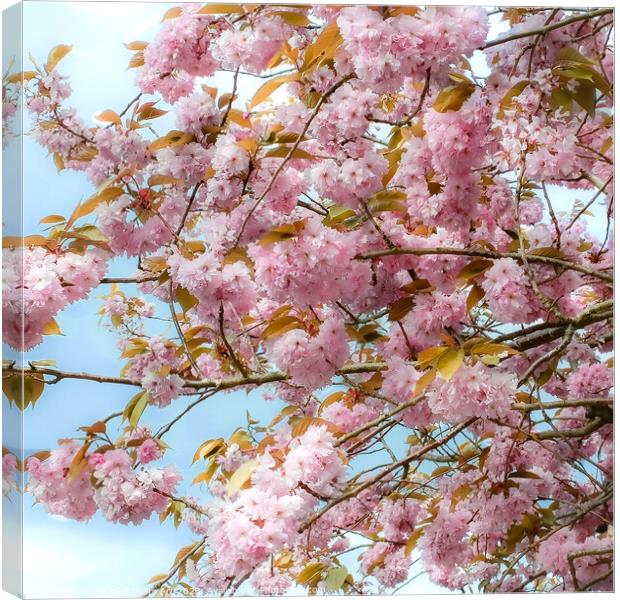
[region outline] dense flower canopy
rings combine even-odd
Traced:
[[[73,377],[139,388],[125,408],[83,427],[83,433],[21,463],[5,452],[3,494],[15,494],[17,470],[27,470],[27,491],[52,514],[85,521],[99,511],[107,520],[127,524],[157,517],[193,531],[196,541],[180,549],[168,572],[153,578],[149,593],[283,594],[297,585],[315,593],[395,591],[422,570],[440,587],[473,591],[611,590],[613,558],[612,314],[613,310],[612,10],[454,7],[356,7],[188,4],[168,11],[154,40],[128,43],[139,93],[119,112],[103,109],[93,127],[70,106],[71,89],[59,62],[72,48],[60,45],[30,71],[6,75],[2,87],[8,125],[19,100],[32,117],[32,134],[59,168],[85,172],[94,194],[68,215],[49,215],[42,233],[4,240],[4,341],[27,351],[61,328],[63,308],[103,284],[112,284],[100,307],[105,326],[115,330],[124,367],[117,378],[63,371],[47,364],[5,365],[4,391],[25,409],[51,385]],[[197,405],[220,393],[260,388],[284,407],[272,423],[242,422],[228,439],[197,439],[194,460],[205,466],[191,487],[180,475],[191,459],[175,467],[166,461],[165,434]],[[178,406],[177,417],[156,432],[143,421],[146,407]],[[135,259],[136,271],[123,278],[106,277],[107,264],[119,255]],[[241,77],[258,81],[251,101],[239,100]],[[150,334],[157,306],[169,311],[159,334]],[[209,77],[226,72],[232,87],[217,90]],[[491,16],[504,26],[498,38],[489,34]],[[122,291],[126,283],[139,283],[138,297]],[[359,558],[356,570],[344,564],[348,553]],[[484,74],[472,66],[472,59],[487,61]]]

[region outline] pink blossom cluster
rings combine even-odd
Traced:
[[[255,270],[255,277],[261,292],[276,302],[284,302],[291,300],[302,305],[321,303],[337,300],[349,302],[355,299],[360,290],[367,286],[371,276],[369,264],[352,261],[362,240],[356,232],[341,233],[329,228],[323,227],[318,219],[309,218],[300,234],[288,240],[273,244],[265,245],[258,244],[250,246],[248,253],[254,262]]]
[[[45,326],[67,305],[87,297],[90,290],[97,286],[106,272],[108,256],[106,252],[96,249],[86,251],[82,254],[69,251],[52,253],[41,247],[3,249],[3,339],[14,348],[29,350],[41,342]]]
[[[478,362],[472,366],[462,365],[449,381],[439,383],[428,393],[428,403],[431,410],[444,419],[452,422],[456,422],[473,417],[502,418],[509,412],[517,390],[515,378],[511,373],[503,372],[499,369],[485,366],[482,362]]]
[[[113,522],[140,524],[144,520],[150,518],[153,512],[161,513],[168,503],[168,495],[173,494],[180,479],[178,472],[173,467],[157,468],[153,467],[143,468],[139,473],[135,472],[132,459],[124,448],[86,454],[80,444],[73,440],[65,440],[44,461],[32,456],[27,463],[29,489],[37,501],[43,503],[48,513],[82,521],[90,520],[98,508],[106,519]],[[139,455],[153,460],[157,458],[150,447],[144,448],[146,441],[140,446]]]
[[[424,74],[424,69],[432,64],[433,68],[446,66],[460,54],[468,55],[475,49],[484,43],[488,29],[488,21],[484,10],[476,8],[448,7],[428,7],[414,16],[401,15],[384,19],[380,12],[363,6],[345,8],[341,11],[337,21],[344,43],[346,55],[340,58],[344,66],[349,64],[360,80],[381,90],[394,89],[401,86],[405,77],[419,77]]]
[[[7,451],[2,457],[2,497],[8,496],[14,490],[18,490],[17,476],[18,468],[18,461],[15,455]]]
[[[349,355],[348,337],[341,317],[333,315],[323,321],[315,335],[310,335],[301,329],[294,329],[277,338],[267,350],[268,354],[275,365],[282,370],[289,371],[294,382],[305,387],[309,390],[319,388],[329,383],[337,370],[343,366]]]
[[[182,362],[177,352],[176,345],[162,338],[150,338],[138,354],[130,358],[126,371],[128,377],[138,379],[149,396],[149,402],[156,406],[163,407],[168,405],[184,392],[184,380],[174,371],[178,369]]]
[[[340,490],[344,482],[345,466],[333,443],[333,437],[324,427],[313,425],[302,435],[289,442],[283,461],[276,462],[274,456],[276,449],[268,451],[256,458],[256,465],[251,475],[252,486],[236,492],[231,499],[225,499],[214,507],[208,530],[208,544],[213,552],[201,571],[194,568],[192,579],[204,592],[220,592],[227,579],[241,573],[250,573],[259,568],[251,581],[257,592],[276,589],[283,594],[292,583],[290,578],[276,570],[268,581],[266,575],[261,575],[261,568],[268,567],[269,556],[281,549],[295,545],[299,537],[297,530],[304,518],[310,514],[320,498],[332,496]]]
[[[118,277],[100,312],[119,339],[123,382],[142,387],[124,409],[105,419],[109,432],[119,422],[117,439],[85,426],[85,445],[66,439],[48,456],[28,460],[28,490],[51,513],[86,522],[99,509],[110,522],[138,524],[157,513],[203,538],[197,552],[151,590],[172,596],[190,581],[196,592],[286,594],[298,583],[314,593],[392,591],[407,583],[413,568],[422,568],[436,585],[455,590],[504,591],[610,589],[613,536],[613,361],[613,89],[612,14],[607,10],[501,9],[506,34],[487,44],[491,11],[477,7],[186,5],[169,10],[154,41],[129,43],[141,95],[119,112],[104,110],[90,127],[67,102],[72,88],[55,66],[68,47],[56,47],[43,68],[2,81],[9,119],[21,94],[31,115],[33,138],[52,156],[57,169],[81,172],[98,188],[66,221],[49,214],[45,234],[4,244],[4,339],[17,349],[31,349],[56,327],[54,316],[102,282],[108,259],[130,257],[137,263],[134,276]],[[155,465],[166,449],[162,437],[217,388],[257,393],[268,386],[263,398],[281,403],[270,424],[258,422],[253,406],[231,437],[205,440],[194,460],[206,497],[176,498],[179,473]],[[171,418],[155,435],[147,426],[122,428],[138,416]],[[5,453],[4,493],[15,486],[17,462]],[[169,116],[155,107],[157,98],[170,104]],[[173,400],[196,395],[181,411]],[[360,559],[352,572],[343,556]],[[139,295],[120,292],[135,282]]]

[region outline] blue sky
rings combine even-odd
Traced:
[[[24,592],[27,597],[126,597],[142,595],[146,581],[154,574],[166,571],[178,549],[192,538],[186,529],[175,530],[170,522],[161,526],[156,518],[137,528],[111,524],[97,516],[86,525],[47,515],[41,506],[32,506],[32,497],[27,494],[24,498]],[[122,42],[152,39],[158,28],[161,17],[169,5],[150,3],[92,3],[24,2],[24,54],[31,53],[42,64],[52,46],[60,43],[73,44],[73,51],[61,62],[59,70],[70,77],[74,92],[70,102],[86,120],[107,107],[119,111],[136,92],[133,86],[134,71],[124,69],[130,55]],[[71,436],[80,427],[121,409],[136,391],[132,388],[69,380],[46,388],[35,409],[24,413],[24,454],[55,447],[58,438]],[[108,291],[103,285],[85,301],[72,305],[57,317],[65,336],[51,336],[26,356],[27,360],[56,359],[60,369],[117,375],[121,366],[113,335],[99,326],[95,314],[101,303],[97,296]],[[186,468],[197,445],[204,439],[227,436],[245,421],[245,409],[261,422],[270,419],[280,407],[277,403],[263,401],[259,391],[248,395],[237,392],[215,396],[195,409],[190,418],[180,422],[165,439],[172,447],[165,460]],[[28,137],[24,138],[24,230],[26,234],[39,232],[38,220],[51,213],[67,214],[76,203],[92,194],[92,188],[82,174],[64,171],[59,174],[44,150]],[[167,422],[187,401],[181,400],[164,410],[148,409],[143,420],[155,426]],[[438,591],[426,578],[420,578],[401,592],[418,593]],[[110,275],[130,275],[134,268],[128,260],[118,260],[111,266]],[[240,85],[242,98],[251,96],[256,85],[251,78],[241,78]],[[225,87],[230,77],[226,75],[210,80],[210,85]],[[7,179],[14,190],[18,181]],[[188,471],[185,478],[191,482],[193,474]],[[5,192],[5,203],[11,197]]]

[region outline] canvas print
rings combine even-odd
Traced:
[[[317,595],[612,591],[614,566],[613,364],[613,9],[609,7],[535,7],[77,2],[27,1],[4,11],[3,82],[3,585],[10,593],[29,598]]]

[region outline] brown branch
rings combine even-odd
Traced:
[[[613,8],[597,10],[570,17],[558,22],[533,30],[518,33],[498,38],[488,42],[479,49],[484,50],[498,45],[519,39],[536,35],[544,35],[549,32],[566,26],[579,21],[591,19],[600,16],[613,13]]]
[[[243,377],[247,377],[248,373],[241,362],[236,355],[225,334],[224,327],[224,309],[223,304],[220,304],[219,313],[219,325],[220,335],[223,341],[231,360],[237,369]]]
[[[464,248],[428,248],[424,249],[406,248],[399,247],[383,250],[379,250],[358,254],[355,258],[359,260],[368,260],[387,256],[400,255],[413,255],[417,256],[434,255],[449,255],[478,257],[492,259],[510,258],[521,262],[521,257],[519,253],[515,252],[494,252],[486,250],[480,250]],[[604,273],[565,260],[552,257],[528,254],[526,259],[531,262],[554,265],[579,272],[602,280],[608,282],[613,282],[613,277]]]
[[[172,319],[178,336],[183,346],[186,355],[197,376],[204,376],[201,370],[197,364],[192,354],[179,323],[176,313],[173,297],[174,298],[173,282],[170,278],[169,285],[169,300],[168,302]]]
[[[233,247],[238,245],[243,235],[246,226],[250,218],[269,192],[286,164],[290,160],[300,144],[304,140],[305,135],[324,102],[340,87],[350,79],[353,75],[348,75],[334,85],[320,98],[301,132],[287,154],[279,164],[268,184],[260,196],[253,205],[243,221]]]
[[[476,421],[476,418],[472,418],[455,427],[447,434],[441,438],[427,445],[419,451],[411,453],[402,459],[391,464],[378,473],[378,474],[333,500],[316,513],[301,526],[299,533],[303,532],[334,507],[347,500],[355,497],[362,491],[376,484],[395,470],[409,464],[414,461],[424,457],[425,454],[437,448],[451,440],[457,435]]]

